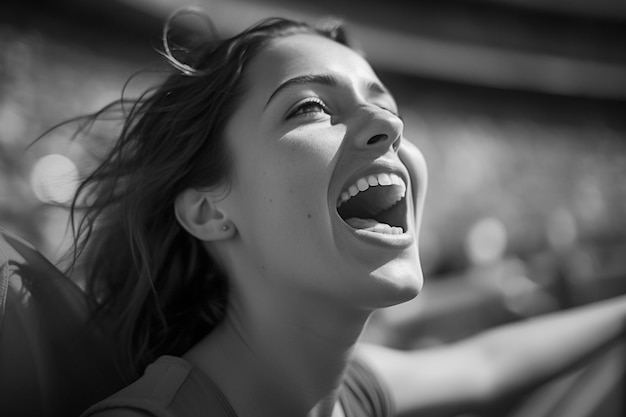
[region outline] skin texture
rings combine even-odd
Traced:
[[[626,302],[624,297],[569,312],[562,312],[519,324],[505,326],[449,346],[422,351],[402,352],[356,343],[372,310],[410,300],[422,289],[417,240],[426,184],[426,167],[420,151],[402,138],[402,122],[396,115],[396,105],[365,60],[355,52],[328,39],[312,35],[293,35],[275,41],[250,62],[245,74],[247,90],[241,104],[228,123],[225,132],[234,167],[229,189],[187,189],[176,201],[177,218],[186,230],[204,242],[206,248],[228,273],[231,290],[225,321],[183,356],[216,382],[240,417],[277,416],[340,417],[344,413],[336,404],[336,391],[348,361],[356,355],[370,364],[390,390],[400,415],[409,412],[446,416],[470,412],[494,401],[523,392],[566,371],[584,359],[589,358],[623,334]],[[353,230],[339,218],[336,208],[337,197],[346,186],[372,169],[376,172],[392,170],[405,179],[408,188],[405,213],[406,233],[398,237]],[[303,75],[316,77],[313,82],[287,82]],[[329,75],[336,81],[328,86]]]
[[[345,46],[315,35],[294,35],[275,41],[250,63],[244,78],[248,90],[240,106],[227,124],[226,135],[235,168],[228,190],[189,190],[177,200],[177,216],[188,231],[206,242],[207,249],[222,262],[231,282],[231,301],[225,322],[187,354],[186,358],[212,376],[228,397],[239,415],[329,415],[335,402],[334,391],[367,318],[373,309],[409,300],[418,293],[422,285],[417,239],[426,183],[426,167],[419,150],[402,139],[403,123],[397,115],[396,104],[364,58]],[[337,215],[336,204],[341,191],[365,173],[397,172],[408,184],[406,209],[403,214],[407,229],[402,236],[359,231],[350,227]],[[302,76],[333,78],[333,85],[317,79],[299,83],[283,83]]]
[[[416,224],[412,222],[407,238],[411,242],[399,248],[388,242],[373,242],[358,238],[338,217],[335,209],[337,197],[352,175],[378,165],[378,172],[393,168],[408,174],[393,146],[401,137],[403,124],[389,109],[395,112],[396,106],[390,94],[370,90],[368,83],[382,85],[365,60],[348,48],[318,36],[300,35],[279,40],[250,65],[246,79],[249,89],[242,104],[231,119],[226,132],[234,159],[235,171],[230,192],[217,206],[233,223],[238,232],[237,246],[228,257],[234,259],[229,269],[234,277],[264,274],[265,285],[289,286],[288,291],[300,292],[308,298],[314,294],[326,298],[338,298],[342,305],[346,298],[354,297],[355,307],[369,308],[392,304],[412,298],[421,286]],[[283,82],[299,75],[331,75],[337,79],[337,87],[312,82],[284,88],[272,95]],[[329,108],[328,113],[311,104],[298,115],[286,118],[298,104],[312,97],[320,97]],[[366,141],[378,134],[388,134],[388,140],[368,145]]]

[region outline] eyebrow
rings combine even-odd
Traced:
[[[265,106],[266,108],[272,100],[278,93],[295,85],[314,84],[319,84],[327,86],[335,87],[339,85],[339,81],[334,76],[327,74],[311,74],[299,76],[289,79],[278,86],[270,96]],[[384,86],[377,82],[372,82],[368,83],[368,90],[381,94],[387,94],[391,95],[389,91]]]

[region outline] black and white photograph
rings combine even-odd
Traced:
[[[619,0],[317,0],[4,0],[0,6],[0,417],[626,417],[626,3]]]

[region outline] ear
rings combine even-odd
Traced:
[[[228,239],[235,235],[236,229],[234,225],[216,205],[214,195],[209,191],[205,191],[189,188],[178,195],[175,200],[175,215],[180,225],[192,235],[203,241],[212,241]]]

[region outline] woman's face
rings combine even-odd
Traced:
[[[373,308],[405,301],[416,295],[423,284],[418,252],[418,230],[426,184],[426,168],[421,154],[402,137],[403,123],[397,116],[396,103],[364,59],[349,48],[317,35],[299,34],[275,40],[249,63],[245,76],[247,90],[238,109],[227,124],[225,133],[234,164],[230,192],[220,204],[238,232],[230,242],[234,252],[229,272],[235,275],[258,274],[264,285],[307,291],[334,297],[353,298],[360,306]]]

